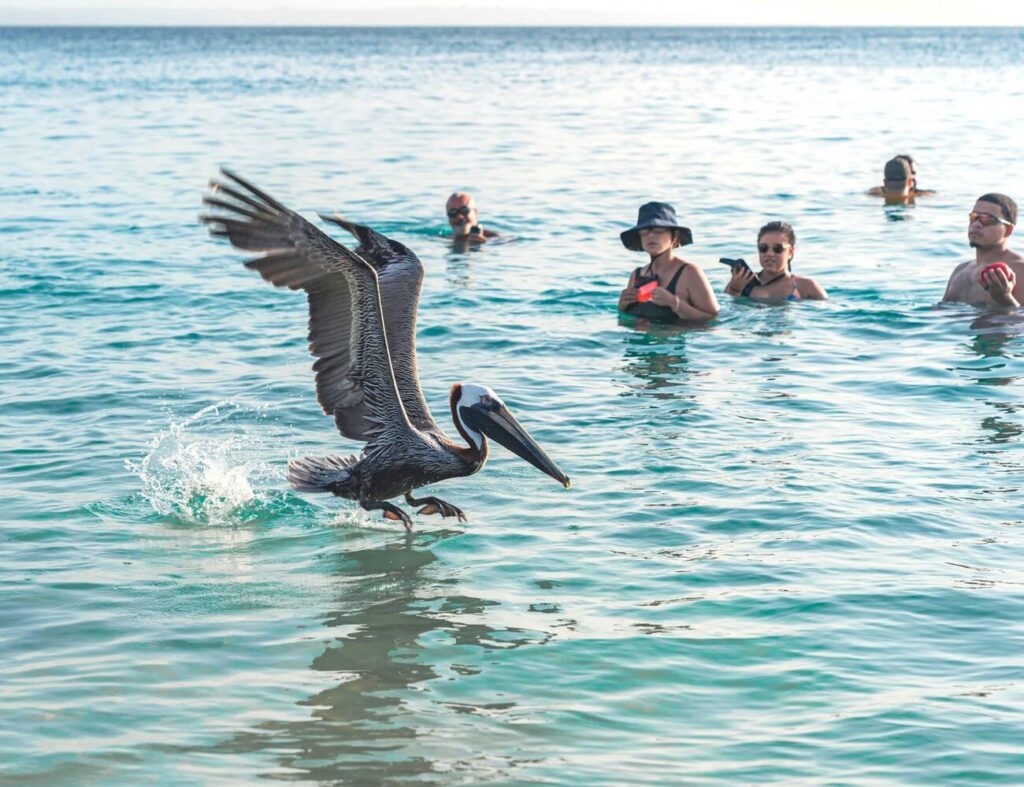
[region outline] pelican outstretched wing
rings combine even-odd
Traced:
[[[309,351],[318,359],[315,363],[317,398],[325,413],[333,416],[340,432],[350,439],[371,440],[387,429],[412,429],[397,390],[387,345],[376,268],[365,259],[340,244],[294,212],[230,171],[222,168],[221,173],[230,182],[212,181],[203,203],[215,211],[200,217],[214,236],[227,237],[236,248],[265,253],[244,263],[276,286],[306,291],[309,305]]]
[[[366,226],[349,221],[337,214],[329,215],[321,213],[320,217],[345,229],[360,242],[355,252],[372,265],[377,272],[388,345],[399,393],[408,416],[413,425],[423,430],[433,430],[437,427],[422,394],[416,362],[416,322],[423,267],[416,255],[404,245],[385,236]]]

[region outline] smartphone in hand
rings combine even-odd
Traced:
[[[727,265],[731,268],[741,268],[753,274],[752,270],[743,258],[734,259],[728,258],[720,258],[719,262]]]

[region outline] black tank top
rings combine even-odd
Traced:
[[[674,322],[680,319],[676,313],[670,308],[656,305],[649,301],[635,303],[627,309],[627,313],[653,321],[662,322]],[[683,270],[688,266],[685,262],[678,269],[665,289],[675,295],[677,283]],[[642,269],[638,267],[634,272],[634,283],[636,287],[644,283],[655,281],[657,277],[645,277],[640,274]]]

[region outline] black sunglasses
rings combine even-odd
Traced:
[[[788,248],[788,245],[778,244],[771,246],[767,244],[758,244],[757,248],[760,253],[764,254],[771,250],[778,254],[782,254],[785,249]]]
[[[456,209],[450,209],[447,211],[447,215],[449,218],[453,218],[459,215],[467,216],[471,213],[472,209],[468,206],[463,206]]]

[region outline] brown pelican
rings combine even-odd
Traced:
[[[361,456],[305,458],[289,461],[288,478],[296,490],[328,493],[357,501],[364,510],[383,510],[385,518],[401,521],[411,530],[412,519],[389,499],[401,495],[422,514],[466,517],[458,507],[432,496],[413,498],[411,490],[450,478],[470,475],[480,470],[488,457],[488,436],[568,488],[571,481],[525,431],[491,389],[477,384],[456,384],[451,388],[450,407],[455,427],[468,446],[455,445],[436,424],[423,398],[417,372],[415,346],[416,314],[423,269],[416,255],[403,245],[370,229],[337,216],[320,216],[343,227],[360,242],[353,252],[242,178],[222,168],[223,181],[212,181],[203,203],[214,211],[200,217],[214,236],[227,237],[236,248],[264,253],[244,263],[277,287],[305,290],[309,307],[309,348],[315,360],[317,400],[344,437],[365,442]]]

